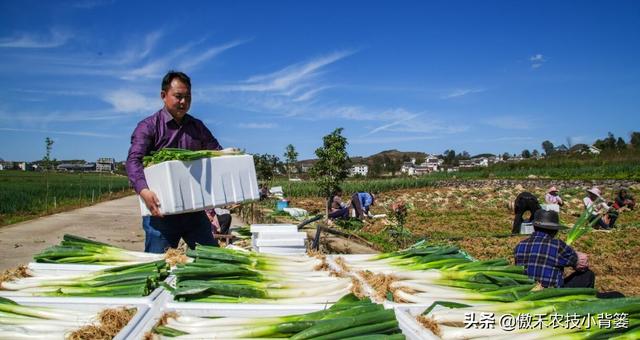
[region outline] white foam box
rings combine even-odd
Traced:
[[[97,302],[90,298],[85,298],[85,301],[79,302],[60,301],[56,302],[46,302],[25,300],[21,298],[11,298],[16,302],[22,305],[31,306],[37,306],[78,311],[96,314],[105,309],[110,308],[116,308],[120,307],[133,308],[137,309],[136,313],[125,327],[121,329],[119,333],[112,340],[119,340],[130,339],[129,335],[148,314],[151,310],[150,305],[146,304],[124,303],[103,303]],[[50,337],[52,339],[56,338]]]
[[[151,291],[148,296],[134,297],[90,297],[68,296],[40,296],[32,295],[28,292],[4,290],[0,290],[0,297],[4,297],[12,299],[20,299],[20,301],[50,303],[58,303],[62,302],[75,303],[84,303],[88,301],[103,304],[151,304],[166,290],[160,286]],[[78,275],[91,272],[96,270],[87,271],[75,270],[77,271],[65,270],[59,270],[53,271],[44,269],[38,270],[42,273],[48,273],[52,276],[61,276],[74,274]],[[168,284],[173,280],[173,276],[169,276],[163,281]],[[101,268],[106,270],[109,266],[101,266],[106,268]],[[56,264],[50,264],[53,266],[59,266]],[[38,268],[42,268],[40,265]]]
[[[523,234],[527,235],[532,234],[534,230],[533,225],[533,223],[529,222],[523,222],[521,225],[521,234]]]
[[[301,238],[293,239],[269,239],[258,238],[256,241],[256,246],[259,247],[303,247],[304,249],[305,243],[305,239]]]
[[[429,306],[421,306],[419,307],[396,307],[394,308],[399,325],[400,328],[408,340],[440,340],[441,338],[428,329],[422,326],[415,318],[422,313]]]
[[[288,305],[264,305],[242,304],[221,304],[199,303],[168,303],[161,306],[157,306],[145,316],[145,318],[139,322],[135,328],[126,339],[139,340],[144,339],[146,334],[152,330],[164,313],[169,312],[176,312],[182,315],[189,316],[212,317],[270,317],[309,313],[331,307],[328,305],[298,305],[294,306]]]
[[[294,224],[251,224],[250,229],[251,233],[274,232],[284,232],[293,233],[298,232],[297,226]]]
[[[274,254],[279,255],[306,255],[306,248],[304,247],[256,247],[255,251],[262,253]]]
[[[248,200],[259,200],[259,192],[253,157],[249,155],[230,155],[189,161],[168,161],[148,167],[144,169],[145,177],[150,190],[156,194],[160,202],[160,209],[163,214],[167,215],[198,211]],[[141,212],[143,216],[151,215],[143,200],[139,197]]]
[[[307,234],[304,232],[289,232],[273,231],[264,232],[256,233],[258,235],[258,239],[264,240],[281,239],[303,239],[303,240],[307,238]]]

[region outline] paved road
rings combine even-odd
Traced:
[[[0,270],[2,270],[30,262],[32,255],[49,246],[58,244],[64,234],[68,233],[86,237],[119,246],[127,249],[142,251],[144,247],[144,233],[141,226],[141,219],[137,196],[133,195],[123,198],[101,203],[91,206],[23,222],[0,228]]]

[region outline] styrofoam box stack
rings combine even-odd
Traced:
[[[249,155],[231,155],[188,161],[168,161],[145,168],[144,172],[149,189],[157,195],[160,202],[160,210],[165,215],[193,212],[248,200],[259,200],[259,192],[253,157]],[[140,204],[142,215],[147,216],[152,215],[140,197]]]
[[[303,232],[298,232],[296,224],[253,224],[250,229],[252,233],[252,247],[254,251],[265,253],[287,255],[298,255],[306,253],[306,245],[305,243],[307,235]]]

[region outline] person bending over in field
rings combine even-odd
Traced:
[[[615,223],[618,217],[619,213],[629,210],[633,210],[635,206],[635,201],[632,195],[627,191],[629,190],[623,187],[619,191],[612,205],[612,209],[609,210],[609,215],[610,219],[609,226],[614,229]]]
[[[364,219],[364,217],[373,217],[369,210],[371,206],[375,203],[375,195],[369,192],[359,192],[352,195],[351,204],[352,207],[355,211],[356,217],[359,219]]]
[[[535,231],[526,239],[522,241],[514,249],[515,264],[524,266],[528,276],[539,283],[544,287],[568,287],[593,288],[595,283],[595,274],[588,267],[588,258],[586,254],[577,252],[563,241],[555,238],[558,231],[564,229],[569,229],[565,226],[560,224],[558,212],[541,209],[535,212],[533,224]],[[565,278],[563,275],[565,267],[571,267],[575,269],[574,273]]]
[[[197,243],[204,245],[218,245],[211,233],[211,224],[204,211],[194,212],[165,216],[161,213],[159,200],[155,193],[149,189],[144,172],[143,157],[163,148],[179,148],[191,150],[221,150],[222,148],[216,139],[202,121],[188,114],[191,102],[191,85],[190,78],[182,72],[169,71],[164,77],[161,84],[160,96],[164,103],[164,107],[152,115],[139,122],[131,137],[131,143],[126,164],[126,169],[130,181],[135,191],[142,198],[152,215],[143,217],[143,228],[145,232],[145,252],[162,253],[169,247],[176,248],[181,237],[192,250]]]
[[[524,213],[529,212],[531,214],[527,222],[532,222],[535,212],[542,208],[541,207],[537,199],[531,192],[521,192],[516,198],[514,204],[514,213],[515,215],[512,228],[512,234],[520,234],[521,230],[521,226],[524,221],[523,217]]]

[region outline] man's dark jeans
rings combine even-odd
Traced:
[[[156,253],[161,253],[165,252],[167,248],[176,248],[181,238],[185,240],[189,248],[194,249],[196,244],[218,246],[217,241],[213,238],[211,224],[204,211],[174,215],[167,215],[161,218],[160,217],[148,216],[143,217],[143,228],[145,232],[145,252]]]

